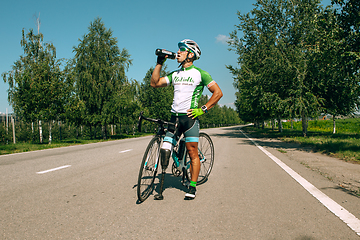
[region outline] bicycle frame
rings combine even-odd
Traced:
[[[177,170],[181,172],[183,169],[188,170],[190,167],[190,161],[186,163],[186,148],[183,149],[183,153],[182,154],[179,152],[175,151],[175,148],[178,147],[181,140],[181,136],[179,136],[177,142],[172,151],[172,152],[171,156],[175,164]],[[165,137],[166,132],[165,129],[164,129],[160,127],[156,135],[160,136],[161,140],[160,146],[162,146],[164,137]],[[206,161],[206,159],[204,155],[201,151],[202,150],[198,149],[198,153],[199,157],[201,163],[205,161]],[[156,168],[159,162],[160,150],[159,148],[157,155],[157,161],[155,167]],[[182,155],[182,159],[180,159],[179,160],[178,155]]]
[[[184,148],[182,154],[179,151],[181,138],[180,137],[172,152],[172,158],[175,163],[175,164],[178,169],[178,170],[182,170],[183,167],[186,167],[185,162],[186,157],[185,152],[186,152],[186,148]],[[178,146],[178,152],[175,151],[176,146]],[[182,159],[179,159],[178,155],[182,155]]]
[[[179,137],[175,146],[172,151],[172,152],[171,156],[175,164],[177,170],[179,171],[183,171],[183,169],[188,170],[190,167],[190,161],[186,163],[186,148],[183,149],[183,153],[182,154],[179,152],[175,151],[175,148],[178,147],[181,140],[181,137]],[[162,146],[164,137],[165,137],[166,131],[162,129],[159,129],[158,133],[156,135],[160,136],[161,140],[160,146]],[[199,158],[201,163],[207,160],[206,159],[206,158],[199,148],[198,150],[198,152]],[[156,169],[159,162],[160,156],[160,147],[157,153],[157,161],[155,167]],[[179,155],[181,154],[182,155],[182,159],[179,159],[178,157],[178,153]],[[146,163],[145,166],[146,168]]]
[[[179,152],[179,144],[181,140],[181,136],[178,136],[176,140],[177,140],[177,142],[173,149],[171,154],[171,158],[173,159],[176,168],[180,173],[189,169],[190,167],[190,162],[186,163],[185,164],[186,157],[185,152],[186,154],[186,148],[184,148],[182,153],[176,152],[175,149],[177,146]],[[174,123],[163,121],[161,120],[148,118],[143,116],[141,111],[139,118],[138,129],[139,127],[139,132],[141,132],[141,123],[142,119],[144,119],[148,121],[154,122],[159,124],[159,126],[158,130],[156,134],[158,136],[160,136],[161,141],[160,146],[162,146],[165,135],[167,130],[165,129],[164,124],[170,125]],[[155,165],[155,169],[156,169],[159,163],[160,155],[160,147],[157,154],[157,160]],[[178,159],[178,155],[182,155],[182,159]],[[175,133],[177,129],[177,124],[175,124]],[[184,181],[184,177],[183,175],[183,179]],[[185,175],[185,173],[182,174]],[[146,163],[145,166],[146,168]]]

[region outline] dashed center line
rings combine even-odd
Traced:
[[[123,153],[127,152],[132,151],[132,149],[128,149],[126,150],[121,151],[118,153]]]
[[[63,166],[62,166],[55,168],[43,171],[37,172],[37,174],[42,174],[55,171],[70,167],[72,166],[70,165],[65,165]]]
[[[38,172],[35,173],[39,174],[42,174],[55,171],[70,167],[72,166],[70,165],[63,165],[65,166],[61,166],[56,168],[51,169]],[[132,151],[132,149],[128,149],[126,150],[121,151],[118,153],[123,153],[127,152]]]

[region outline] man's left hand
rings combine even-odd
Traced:
[[[195,118],[204,114],[203,110],[201,108],[197,108],[195,109],[191,109],[187,110],[187,115],[188,117],[192,117],[192,119],[196,119]]]

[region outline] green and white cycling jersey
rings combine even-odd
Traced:
[[[199,108],[198,103],[203,91],[204,87],[210,88],[215,82],[210,75],[210,74],[193,65],[187,68],[182,68],[178,70],[171,73],[165,77],[168,85],[173,84],[174,88],[174,95],[171,112],[176,113],[186,113],[188,109]]]

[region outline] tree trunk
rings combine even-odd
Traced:
[[[95,139],[96,135],[95,133],[96,131],[96,127],[93,127],[91,124],[90,126],[90,134],[92,139]],[[95,128],[95,130],[92,129]]]
[[[15,128],[15,122],[14,117],[11,117],[12,126],[13,134],[13,143],[16,144]]]
[[[58,121],[59,131],[59,136],[60,142],[62,140],[61,129],[61,121]]]
[[[291,129],[293,129],[293,119],[289,120],[291,121]]]
[[[51,144],[52,142],[52,123],[53,122],[49,121],[49,143],[47,144]]]
[[[40,137],[39,135],[40,141],[40,143],[43,143],[42,128],[42,124],[40,119],[39,121],[39,133]]]
[[[272,131],[274,131],[275,125],[275,120],[273,118],[271,121],[272,129]]]
[[[283,132],[283,128],[282,123],[280,116],[278,118],[278,126],[279,132]]]
[[[34,143],[35,139],[34,128],[34,122],[31,123],[32,135],[31,134],[32,139],[31,139]]]
[[[6,134],[8,134],[9,121],[8,118],[9,117],[8,114],[8,110],[6,107]]]
[[[336,128],[335,115],[333,115],[333,134],[337,133],[336,132]]]
[[[305,112],[302,112],[302,128],[303,136],[306,137],[307,135],[307,118]]]
[[[105,139],[107,138],[107,135],[106,126],[104,125],[101,126],[102,138]]]

